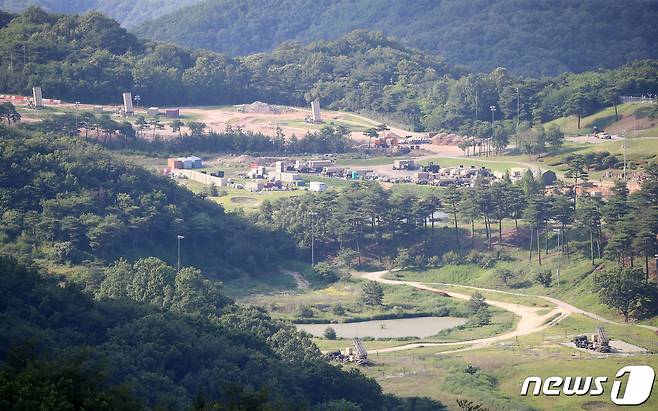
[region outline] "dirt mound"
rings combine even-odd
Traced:
[[[469,139],[469,138],[465,136],[461,136],[453,133],[447,133],[443,132],[441,133],[437,133],[432,136],[432,143],[439,145],[451,145],[455,146],[459,145],[463,141]]]
[[[250,104],[237,105],[235,106],[238,112],[248,113],[267,114],[279,114],[292,112],[292,110],[288,108],[275,105],[272,105],[258,101],[256,101]]]

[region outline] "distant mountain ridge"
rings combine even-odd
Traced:
[[[650,0],[623,2],[612,0],[573,1],[569,0],[417,0],[413,1],[379,0],[207,0],[143,24],[133,29],[137,35],[197,48],[205,48],[234,55],[244,55],[271,50],[286,41],[309,42],[337,38],[355,29],[375,30],[397,37],[403,44],[442,55],[450,64],[464,64],[481,71],[489,71],[497,67],[506,67],[514,73],[537,76],[617,67],[634,60],[658,57],[658,50],[655,46],[658,38],[658,2]]]
[[[50,12],[55,12],[71,14],[76,13],[82,13],[93,10],[102,12],[116,19],[125,27],[132,27],[151,19],[174,12],[179,9],[201,2],[203,0],[65,0],[0,0],[0,10],[5,10],[13,12],[19,12],[30,6],[39,6]]]

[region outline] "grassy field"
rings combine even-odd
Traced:
[[[498,157],[478,158],[467,157],[461,158],[454,158],[436,157],[426,160],[420,161],[419,164],[426,165],[432,162],[439,165],[443,168],[448,167],[456,167],[462,165],[465,167],[473,166],[478,168],[483,167],[490,169],[493,171],[505,171],[518,167],[528,168],[528,161],[527,156],[525,159],[508,156],[496,156]]]
[[[466,302],[439,296],[435,294],[405,286],[393,286],[383,285],[385,296],[383,305],[375,307],[363,305],[360,301],[360,292],[363,281],[357,278],[347,280],[342,280],[329,286],[313,289],[245,296],[239,301],[263,307],[275,318],[296,322],[313,322],[336,323],[356,320],[366,320],[396,316],[400,317],[411,316],[449,316],[467,317]],[[443,331],[434,336],[421,339],[415,338],[381,339],[365,342],[368,349],[400,345],[412,342],[455,342],[493,336],[512,329],[516,323],[517,317],[509,312],[491,307],[492,316],[491,323],[485,326],[478,326],[470,323]],[[333,349],[346,342],[334,342],[317,339],[323,341],[320,345],[321,349]],[[333,310],[338,304],[345,309],[345,314],[338,314]],[[312,316],[302,315],[302,308],[312,311]]]
[[[547,123],[546,126],[556,125],[564,132],[571,135],[582,135],[588,133],[595,126],[605,129],[612,126],[614,129],[615,119],[614,107],[609,107],[581,119],[581,129],[577,129],[577,118],[574,116],[562,117]],[[618,112],[621,120],[637,114],[638,118],[642,117],[641,112],[652,105],[650,103],[640,104],[629,104],[618,105]],[[654,136],[658,136],[658,134],[651,134]]]
[[[600,303],[597,294],[593,292],[592,273],[594,269],[589,259],[576,251],[560,257],[560,287],[556,286],[556,273],[558,258],[555,252],[543,256],[541,268],[537,263],[536,256],[530,264],[526,252],[517,251],[512,253],[514,261],[498,261],[494,267],[485,269],[473,264],[449,265],[437,268],[418,270],[408,270],[389,274],[389,278],[426,282],[455,284],[480,287],[530,295],[544,295],[554,297],[617,322],[623,322],[623,317],[616,311]],[[486,297],[503,301],[517,301],[526,305],[549,306],[545,300],[532,301],[532,297],[523,297],[500,293],[483,293]],[[546,288],[534,280],[539,271],[553,273],[553,286]],[[501,270],[509,270],[514,276],[505,284],[499,274]],[[658,326],[658,318],[640,321],[644,324]],[[454,291],[464,291],[468,292],[469,288],[453,287]]]

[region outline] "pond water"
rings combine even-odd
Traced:
[[[296,324],[296,327],[318,337],[322,336],[327,327],[331,327],[336,331],[337,337],[342,338],[370,337],[379,338],[417,337],[424,338],[434,335],[443,330],[455,327],[466,323],[467,319],[463,318],[449,317],[419,317],[414,318],[366,321],[362,322],[331,324],[327,323],[321,324]]]

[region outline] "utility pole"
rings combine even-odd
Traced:
[[[80,103],[81,102],[77,101],[75,103],[75,123],[76,133],[77,135],[78,125],[78,116]]]
[[[494,124],[496,107],[495,105],[491,105],[490,108],[492,116],[491,125],[492,129],[492,133],[490,138],[489,140],[490,142],[493,137],[494,133]],[[489,155],[490,149],[488,146],[487,151],[487,156]]]
[[[560,286],[560,259],[562,251],[561,247],[559,246],[561,245],[560,240],[560,234],[561,230],[557,228],[557,240],[558,246],[557,267],[556,271],[557,285],[558,289]]]
[[[622,130],[623,146],[623,178],[625,182],[627,179],[627,160],[626,153],[627,145],[626,130]]]
[[[312,212],[310,213],[311,219],[311,234],[312,238],[311,251],[311,261],[313,267],[315,265],[314,260],[315,262],[314,255],[314,225],[315,217],[317,214],[316,212]]]
[[[476,87],[475,92],[475,119],[477,122],[478,118],[478,91]]]
[[[517,99],[517,120],[516,125],[517,131],[518,133],[520,118],[520,92],[519,87],[516,87]]]
[[[177,272],[180,272],[181,264],[181,240],[185,238],[185,237],[181,235],[177,235]]]

